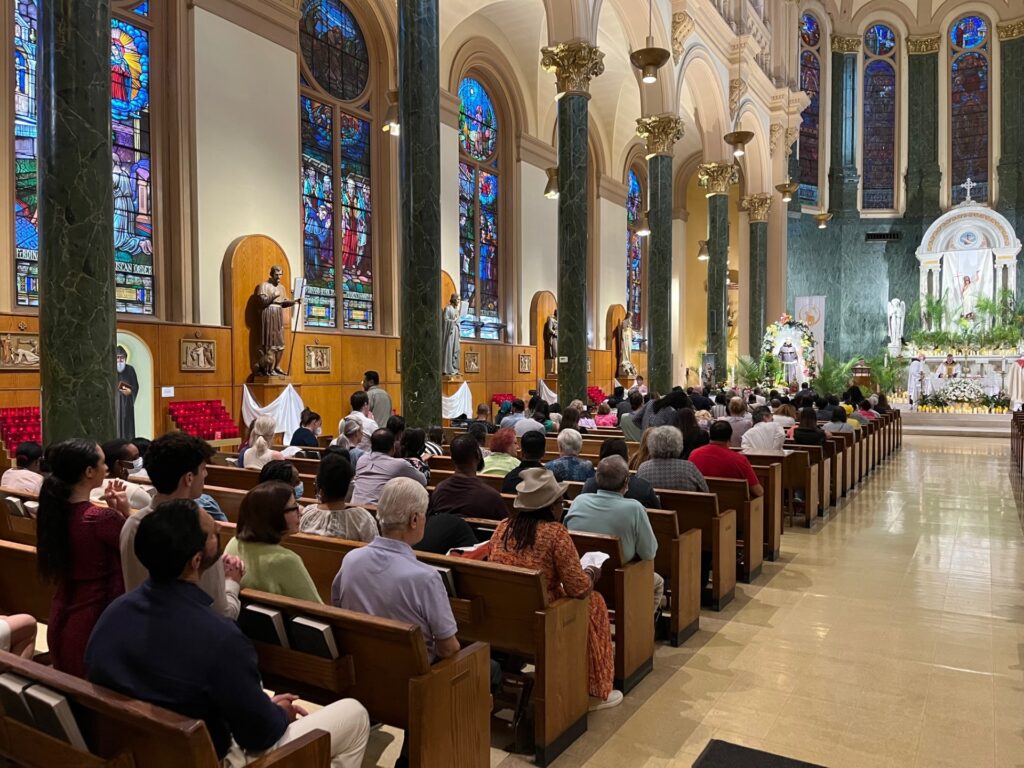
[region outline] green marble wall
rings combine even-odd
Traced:
[[[1024,76],[1024,38],[1002,41],[1000,45],[1002,70],[1001,133],[1001,157],[998,167],[999,199],[996,207],[1010,222],[1020,234],[1020,225],[1024,220]],[[1018,256],[1017,281],[1017,296],[1024,296],[1024,254]]]
[[[115,406],[115,315],[113,251],[113,196],[111,171],[110,90],[110,10],[108,0],[79,0],[75,2],[47,2],[40,5],[39,32],[39,165],[41,390],[45,444],[78,436],[103,441],[116,437]]]
[[[758,350],[764,335],[767,322],[767,272],[768,222],[750,222],[749,227],[749,254],[748,327],[751,350]]]
[[[716,194],[707,198],[708,206],[708,247],[709,255],[707,276],[708,336],[708,351],[715,354],[716,375],[719,380],[726,379],[728,338],[727,317],[728,254],[729,240],[729,196],[725,194]]]
[[[668,392],[672,386],[671,322],[672,244],[672,156],[656,155],[649,159],[649,212],[651,233],[649,239],[647,288],[648,300],[648,370],[649,386],[659,392]]]

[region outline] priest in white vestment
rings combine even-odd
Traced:
[[[946,360],[941,363],[938,368],[938,374],[939,378],[950,379],[960,377],[962,372],[960,364],[956,363],[952,354],[948,354]]]
[[[925,362],[925,355],[922,351],[911,363],[908,372],[908,381],[907,385],[908,399],[912,405],[916,405],[924,391],[924,385],[928,372]]]

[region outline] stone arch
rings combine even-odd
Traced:
[[[513,126],[515,136],[522,132],[534,134],[537,120],[535,112],[530,109],[524,97],[523,78],[519,69],[493,41],[476,35],[460,43],[452,58],[446,79],[446,89],[453,95],[457,93],[460,80],[471,70],[479,74],[492,97],[503,103]]]
[[[703,45],[695,45],[688,50],[681,65],[678,85],[680,106],[687,102],[693,106],[695,122],[700,135],[704,159],[709,162],[719,161],[728,156],[725,144],[722,138],[731,126],[726,105],[725,84],[712,55]]]
[[[153,354],[145,340],[133,332],[118,329],[116,335],[116,345],[123,346],[128,354],[127,362],[135,369],[140,384],[135,404],[136,437],[156,438],[155,424],[156,424],[154,393],[155,378]]]
[[[741,191],[743,195],[767,192],[773,192],[772,186],[771,161],[766,143],[766,122],[760,118],[752,106],[748,105],[741,109],[736,129],[752,131],[754,138],[745,148],[746,154],[740,160],[742,186]]]

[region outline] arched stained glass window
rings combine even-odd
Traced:
[[[628,173],[626,210],[627,216],[626,250],[627,264],[627,300],[626,311],[631,320],[634,331],[633,347],[636,351],[640,349],[645,326],[643,312],[643,277],[645,238],[640,237],[638,233],[643,213],[645,196],[639,175],[632,167]]]
[[[153,186],[150,139],[150,30],[147,19],[135,17],[131,22],[115,17],[111,23],[111,64],[112,162],[114,205],[115,295],[117,312],[154,315],[153,232]],[[15,109],[14,113],[15,201],[15,299],[17,306],[39,306],[39,237],[37,211],[38,126],[37,103],[37,41],[40,0],[14,0]],[[148,8],[143,8],[140,17],[148,15]]]
[[[483,85],[472,76],[461,79],[458,91],[460,103],[459,120],[460,161],[459,172],[460,295],[467,308],[461,327],[461,336],[497,340],[501,338],[501,327],[499,288],[499,204],[500,182],[498,156],[499,127],[493,102]]]
[[[862,208],[866,210],[890,210],[896,207],[896,192],[897,61],[898,41],[893,29],[883,24],[875,24],[866,30],[864,42],[863,105],[862,134]]]
[[[985,203],[989,198],[989,148],[990,128],[989,93],[990,71],[990,27],[985,19],[975,14],[959,19],[950,29],[951,125],[951,189],[953,203],[959,203],[966,198],[967,192],[962,186],[969,178],[973,184],[971,194],[974,199]]]
[[[364,36],[351,12],[337,0],[304,0],[299,42],[309,77],[301,77],[300,115],[302,152],[303,276],[307,280],[304,323],[308,327],[338,328],[338,301],[340,293],[342,325],[345,329],[374,330],[374,264],[372,244],[372,183],[371,142],[373,119],[368,93],[369,55]],[[338,254],[340,258],[340,285],[338,278]]]
[[[820,121],[820,82],[822,70],[821,61],[822,32],[817,18],[808,12],[800,17],[800,88],[808,95],[810,102],[802,114],[799,137],[799,199],[802,204],[815,205],[819,203],[819,151]]]

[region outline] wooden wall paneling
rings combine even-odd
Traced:
[[[352,381],[361,382],[365,371],[371,369],[380,372],[386,370],[386,339],[382,337],[358,335],[345,335],[340,337],[342,341],[341,347],[342,351],[337,379],[341,381]]]
[[[353,386],[343,387],[336,383],[325,383],[321,384],[304,384],[299,391],[304,403],[307,407],[321,415],[323,422],[323,434],[338,435],[338,424],[341,419],[350,412],[349,397],[354,388]]]
[[[540,376],[538,365],[537,349],[533,346],[517,346],[513,348],[512,368],[510,380],[516,383],[517,387],[527,386],[527,388],[531,388],[535,387]],[[520,355],[529,355],[531,360],[531,373],[520,373],[519,368],[519,359]],[[510,391],[519,392],[518,388]]]
[[[305,331],[297,334],[295,339],[293,361],[290,371],[291,379],[294,384],[306,386],[311,385],[321,385],[340,381],[343,355],[343,337],[335,333]],[[325,346],[331,348],[331,370],[325,373],[315,372],[307,373],[305,369],[305,349],[307,345]],[[286,350],[285,359],[287,364],[288,351]]]
[[[485,344],[483,356],[486,360],[486,369],[482,369],[485,381],[510,381],[513,377],[513,367],[517,365],[515,351],[516,347],[503,344]]]
[[[34,407],[40,405],[40,379],[39,370],[34,371],[0,371],[0,399],[5,407]],[[1,315],[0,320],[0,333],[39,333],[38,320],[37,316],[21,315]]]
[[[401,382],[401,375],[399,371],[400,364],[398,358],[401,347],[401,340],[397,338],[387,338],[385,341],[385,366],[380,372],[383,379],[389,384]]]
[[[158,328],[158,340],[152,350],[156,368],[154,386],[179,386],[196,387],[225,385],[230,386],[233,382],[233,353],[232,332],[230,328],[211,326],[160,324]],[[215,369],[208,371],[182,371],[180,364],[180,347],[182,340],[196,339],[211,340],[216,342]]]

